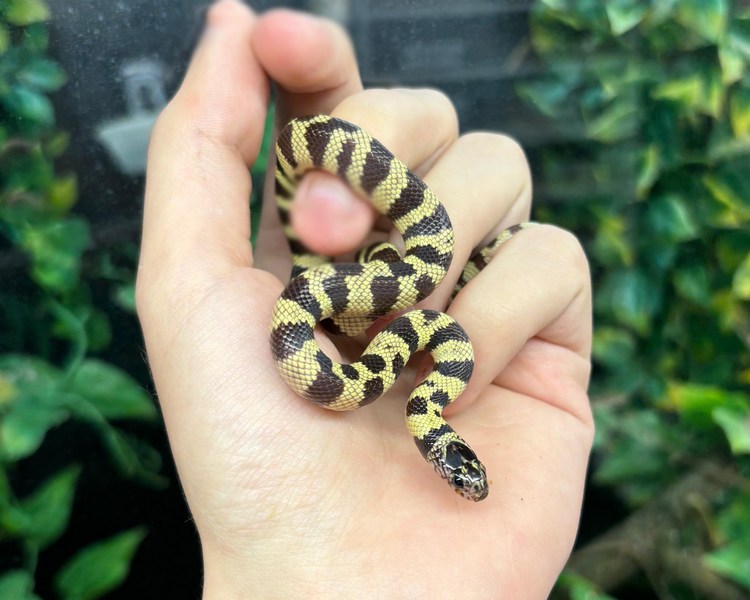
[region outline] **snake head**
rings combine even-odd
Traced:
[[[446,480],[456,493],[465,498],[477,502],[487,497],[489,490],[485,467],[479,460],[474,452],[464,442],[453,440],[434,449],[428,454],[427,458],[433,465],[437,473]]]

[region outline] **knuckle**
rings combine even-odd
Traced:
[[[555,260],[567,273],[588,278],[588,274],[589,270],[588,261],[584,248],[576,236],[569,231],[560,227],[553,225],[542,225],[538,227],[539,231],[538,235],[542,238],[547,249],[550,254]]]
[[[467,133],[461,136],[457,142],[466,151],[472,153],[480,153],[494,161],[505,163],[510,162],[527,171],[529,170],[525,152],[519,142],[510,136],[500,133],[476,131]]]
[[[380,88],[371,88],[351,95],[342,100],[336,109],[336,112],[345,115],[353,115],[365,112],[375,108],[386,110],[391,106],[393,91]]]
[[[458,129],[458,114],[451,100],[446,94],[431,88],[370,88],[347,97],[338,105],[334,112],[336,116],[357,123],[368,123],[368,127],[374,131],[388,131],[401,128],[399,123],[403,122],[404,116],[411,117],[418,111],[432,122],[439,123],[457,133]]]
[[[196,101],[188,96],[180,89],[175,96],[166,104],[157,117],[152,128],[149,143],[149,159],[156,149],[161,151],[172,146],[177,138],[181,138],[186,141],[190,141],[199,125],[199,112]]]
[[[363,127],[374,136],[379,137],[394,128],[394,118],[397,112],[393,106],[393,102],[390,90],[378,89],[369,89],[346,97],[333,111],[333,115]]]
[[[457,110],[453,102],[447,94],[435,88],[420,88],[408,90],[411,93],[417,95],[417,100],[422,104],[431,106],[433,111],[437,113],[439,117],[450,124],[453,130],[457,133],[459,126],[459,119]]]

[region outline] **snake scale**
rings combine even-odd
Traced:
[[[321,351],[314,337],[314,327],[321,322],[330,332],[352,336],[362,333],[379,317],[405,309],[426,298],[444,278],[453,257],[454,233],[446,211],[431,189],[379,142],[354,124],[329,116],[320,115],[292,120],[280,133],[276,147],[277,164],[275,189],[278,212],[293,255],[292,278],[275,305],[271,327],[271,351],[281,377],[296,393],[325,408],[338,411],[359,408],[377,399],[392,386],[412,354],[424,350],[431,354],[435,364],[428,377],[413,389],[406,406],[406,425],[422,455],[460,496],[475,501],[485,499],[489,491],[486,469],[468,445],[442,417],[442,410],[463,392],[474,366],[472,345],[462,327],[448,315],[432,310],[413,310],[398,317],[375,336],[357,362],[349,364],[336,363]],[[356,263],[337,263],[309,251],[297,238],[290,224],[289,212],[295,190],[305,173],[316,168],[340,177],[358,194],[368,199],[379,212],[389,217],[403,238],[404,256],[391,244],[379,243],[361,252]],[[456,287],[456,292],[487,264],[499,246],[528,223],[509,228],[469,260]]]

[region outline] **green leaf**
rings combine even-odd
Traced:
[[[732,453],[736,455],[745,454],[750,454],[750,410],[747,406],[743,409],[736,406],[730,407],[719,407],[713,410],[712,415],[714,420],[723,430],[731,447]]]
[[[744,88],[739,88],[732,91],[730,98],[730,119],[733,131],[737,137],[741,137],[750,135],[750,89]]]
[[[624,232],[616,230],[618,229],[602,227],[596,232],[595,237],[591,251],[603,265],[612,266],[631,266],[633,261],[633,250]]]
[[[49,44],[49,33],[47,24],[42,22],[37,22],[29,25],[25,28],[22,43],[24,49],[32,53],[41,53],[47,51]]]
[[[65,73],[58,63],[45,58],[38,58],[33,60],[20,71],[17,76],[18,80],[29,87],[42,91],[56,91],[66,82],[67,78]]]
[[[44,140],[44,153],[46,157],[54,159],[60,157],[68,148],[70,140],[70,136],[67,132],[61,131],[57,131],[48,139]]]
[[[750,61],[750,19],[746,18],[734,18],[731,20],[727,36],[722,42],[735,54],[741,57],[746,63]]]
[[[595,360],[614,369],[628,364],[634,358],[636,347],[636,341],[631,332],[623,329],[602,326],[597,328],[594,332],[593,341],[593,356]]]
[[[722,74],[720,69],[717,65],[716,67],[708,67],[703,70],[703,94],[701,100],[701,109],[703,113],[719,120],[722,116],[726,89],[722,83]]]
[[[559,577],[556,587],[567,591],[570,600],[617,600],[601,591],[595,584],[579,575],[569,571],[565,571]]]
[[[25,531],[30,527],[29,517],[19,508],[13,503],[9,502],[5,502],[0,508],[0,536],[6,540],[18,538],[22,538]]]
[[[598,0],[580,0],[573,2],[569,0],[541,0],[541,3],[552,9],[547,15],[550,18],[558,20],[570,27],[577,30],[592,30],[602,32],[610,30],[609,28],[603,8]]]
[[[736,541],[750,539],[750,494],[746,491],[736,491],[731,493],[729,503],[721,509],[716,518],[716,528],[719,540],[722,544],[726,544]]]
[[[680,0],[676,4],[676,20],[705,39],[712,42],[717,42],[726,29],[728,11],[727,0]]]
[[[0,356],[0,371],[11,384],[25,392],[55,389],[60,384],[63,372],[46,361],[36,356],[17,354],[5,354]]]
[[[655,411],[630,408],[608,415],[600,408],[594,411],[596,419],[599,439],[604,441],[599,446],[601,460],[594,472],[594,480],[600,483],[617,486],[618,491],[633,505],[640,505],[649,499],[656,492],[661,489],[672,473],[670,466],[676,452],[675,446],[679,436],[673,424],[664,422]],[[603,417],[610,421],[603,421]]]
[[[613,273],[605,279],[596,298],[597,309],[601,312],[610,313],[623,325],[631,327],[641,334],[645,334],[650,331],[651,319],[661,302],[661,288],[656,286],[654,280],[641,271],[633,269]]]
[[[105,420],[98,428],[103,441],[112,460],[122,475],[127,478],[133,478],[139,482],[157,489],[163,489],[168,483],[168,479],[158,474],[162,464],[161,454],[145,442],[134,437],[125,435],[116,429],[108,425]]]
[[[127,311],[135,314],[136,310],[135,293],[135,281],[130,281],[116,287],[114,297],[115,303],[122,308]]]
[[[541,0],[541,3],[551,9],[557,11],[565,11],[569,9],[569,5],[570,3],[566,0]]]
[[[0,55],[4,54],[10,46],[10,35],[8,29],[0,22]]]
[[[652,144],[645,149],[642,155],[640,167],[636,185],[636,194],[639,199],[645,198],[650,191],[657,180],[661,172],[661,152],[659,148],[656,144]]]
[[[672,194],[656,197],[648,203],[645,217],[649,228],[655,236],[666,242],[675,243],[682,242],[696,238],[699,230],[696,223],[691,214],[686,201],[680,197]]]
[[[676,411],[690,423],[697,426],[705,427],[714,423],[714,413],[719,408],[742,411],[747,410],[749,398],[746,394],[725,390],[719,387],[694,383],[671,383],[668,387],[664,408],[670,408]]]
[[[726,124],[720,121],[711,133],[707,156],[708,161],[715,164],[721,162],[750,156],[750,137],[738,139],[734,137],[727,119]]]
[[[37,595],[33,593],[34,585],[34,581],[32,575],[26,571],[20,570],[12,570],[0,574],[0,598],[10,600],[41,600]]]
[[[702,306],[706,305],[710,300],[710,293],[711,291],[709,275],[707,269],[702,265],[696,263],[692,263],[678,268],[673,273],[673,281],[676,289],[682,297],[692,302]]]
[[[703,177],[703,183],[717,202],[730,209],[731,213],[732,224],[739,226],[750,217],[750,181],[745,175],[747,166],[745,162],[735,164],[730,164],[714,169],[708,174]]]
[[[108,347],[111,341],[112,335],[109,319],[106,313],[98,308],[92,307],[91,311],[88,317],[85,321],[85,331],[87,339],[87,346],[90,351],[95,352],[100,351]]]
[[[640,23],[647,13],[649,7],[647,3],[640,0],[607,0],[605,8],[612,32],[618,36],[632,29]]]
[[[65,214],[76,202],[78,195],[78,191],[77,178],[75,174],[70,174],[65,176],[57,178],[52,182],[47,191],[47,198],[50,205],[56,214]]]
[[[631,137],[636,133],[639,120],[638,106],[628,98],[623,97],[613,102],[604,110],[586,120],[586,133],[589,138],[605,143],[610,143]]]
[[[724,232],[717,241],[715,256],[718,260],[718,264],[722,271],[728,271],[733,272],[740,267],[743,262],[747,260],[750,253],[750,231],[737,230]]]
[[[22,232],[21,244],[32,257],[33,264],[32,273],[36,281],[43,287],[55,292],[71,290],[78,282],[81,255],[89,242],[88,224],[82,219],[77,218],[60,221],[54,221],[32,227],[26,227]]]
[[[37,22],[46,21],[49,17],[49,11],[46,3],[42,0],[7,0],[7,4],[4,9],[5,17],[11,25],[24,26]]]
[[[46,96],[21,85],[18,85],[11,88],[8,94],[0,97],[0,99],[7,110],[18,118],[40,127],[51,127],[54,123],[54,110],[51,102]]]
[[[33,453],[41,444],[48,430],[66,420],[69,415],[68,411],[48,401],[56,395],[62,380],[62,372],[38,357],[9,354],[0,356],[0,373],[6,384],[12,386],[13,395],[4,416],[0,421],[0,453],[4,460],[17,460]]]
[[[707,567],[711,569],[717,573],[730,579],[750,590],[750,542],[747,540],[742,540],[715,551],[705,556],[704,561]]]
[[[745,69],[745,61],[741,52],[727,42],[723,40],[719,47],[719,56],[722,73],[722,82],[726,85],[730,85],[742,79]]]
[[[694,105],[698,103],[701,96],[702,82],[700,75],[696,73],[690,75],[669,80],[655,87],[651,95],[656,99],[661,99],[674,101],[684,105]]]
[[[541,113],[554,119],[560,115],[560,111],[564,106],[572,91],[572,83],[559,77],[548,77],[541,79],[528,81],[523,83],[519,83],[516,87],[518,95],[534,105]]]
[[[20,503],[20,507],[30,518],[30,527],[23,533],[26,541],[35,544],[40,550],[55,542],[67,527],[72,507],[76,484],[81,470],[80,466],[72,465],[60,471],[51,477],[30,495],[24,498]]]
[[[86,359],[74,375],[71,382],[71,390],[91,402],[101,413],[106,419],[141,419],[154,420],[157,416],[157,411],[151,398],[138,383],[123,371],[105,362],[94,359]]]
[[[721,82],[721,70],[717,67],[706,67],[693,73],[667,81],[655,87],[652,92],[652,98],[659,100],[668,100],[676,103],[686,115],[703,114],[719,118],[721,114],[725,89]]]
[[[16,388],[11,381],[0,373],[0,412],[2,412],[4,406],[11,403],[17,395],[17,392]]]
[[[744,300],[750,300],[750,254],[748,254],[734,273],[732,284],[732,292],[737,297]]]
[[[674,13],[675,3],[679,0],[651,0],[651,13],[648,19],[650,27],[654,27],[672,18]]]
[[[17,461],[34,453],[42,443],[46,434],[50,429],[63,422],[69,417],[69,413],[64,409],[33,405],[28,402],[17,402],[12,405],[9,411],[0,422],[0,458],[5,461]]]
[[[85,547],[63,566],[54,578],[55,587],[62,600],[94,600],[103,596],[123,583],[128,574],[132,558],[146,534],[145,528],[138,527]]]

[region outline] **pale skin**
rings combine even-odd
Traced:
[[[518,144],[497,133],[458,134],[456,112],[443,94],[428,90],[363,90],[351,45],[342,31],[331,23],[285,10],[258,16],[235,0],[222,0],[209,9],[206,29],[181,88],[158,120],[150,149],[137,303],[151,366],[174,457],[202,545],[205,573],[204,598],[546,598],[570,552],[578,524],[584,479],[594,429],[587,394],[591,332],[591,299],[587,260],[574,236],[548,224],[524,230],[510,241],[446,310],[466,329],[475,347],[476,369],[467,391],[445,414],[485,463],[491,482],[489,498],[476,505],[455,495],[421,458],[404,426],[404,403],[417,373],[407,370],[392,390],[372,405],[352,413],[331,413],[293,394],[278,377],[269,348],[269,325],[273,306],[287,279],[289,257],[268,197],[261,224],[262,235],[254,252],[249,243],[249,169],[259,152],[271,81],[276,83],[279,122],[299,115],[325,113],[353,121],[381,141],[430,184],[446,207],[456,232],[455,259],[446,281],[422,306],[444,310],[460,269],[474,248],[512,224],[528,219],[532,205],[529,167]],[[296,197],[292,218],[300,238],[317,252],[339,254],[358,248],[371,230],[389,230],[364,201],[330,175],[310,174]],[[331,357],[339,358],[336,348],[322,340]]]

